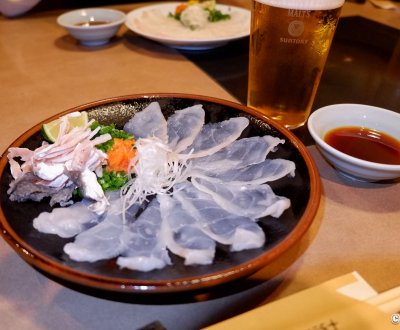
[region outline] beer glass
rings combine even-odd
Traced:
[[[334,34],[344,0],[253,0],[252,11],[249,62],[248,96],[247,101],[248,106],[276,120],[286,127],[292,129],[302,126],[308,119]]]

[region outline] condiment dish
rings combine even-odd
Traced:
[[[308,129],[318,148],[321,153],[337,170],[350,177],[355,179],[372,182],[383,180],[390,180],[400,177],[400,165],[369,161],[352,156],[337,149],[328,144],[325,139],[328,132],[341,127],[359,127],[368,129],[388,135],[394,138],[395,140],[400,141],[400,114],[386,109],[367,105],[357,104],[337,104],[320,108],[313,112],[309,118],[308,123]]]
[[[79,40],[81,44],[88,46],[98,46],[106,44],[118,31],[125,20],[126,15],[122,12],[114,9],[98,8],[85,8],[67,12],[61,15],[57,19],[57,23],[68,31],[71,36]]]

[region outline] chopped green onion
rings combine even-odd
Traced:
[[[113,190],[117,190],[121,188],[128,182],[129,178],[127,174],[123,172],[108,171],[104,170],[103,173],[102,177],[98,177],[98,181],[104,191]]]
[[[110,134],[112,138],[117,138],[126,140],[127,139],[132,139],[133,137],[132,135],[128,134],[122,130],[118,129],[117,129],[115,124],[106,125],[102,125],[98,122],[96,120],[91,126],[92,131],[93,130],[100,126],[100,129],[96,136],[98,136],[104,134]],[[113,139],[110,140],[96,146],[99,149],[105,152],[109,151],[112,147],[114,143]]]

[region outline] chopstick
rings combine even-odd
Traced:
[[[393,288],[381,293],[366,300],[366,302],[377,307],[378,308],[382,311],[386,313],[396,313],[400,312],[400,286]]]

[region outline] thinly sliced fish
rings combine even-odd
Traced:
[[[105,219],[95,226],[77,235],[74,242],[68,243],[64,246],[64,252],[73,260],[81,262],[85,261],[88,262],[93,262],[101,260],[114,258],[121,254],[126,248],[123,239],[124,226],[122,216],[118,215],[107,215]]]
[[[211,196],[195,188],[190,182],[184,184],[180,184],[174,192],[174,198],[177,198],[181,203],[183,208],[193,216],[199,223],[201,228],[209,237],[218,242],[230,246],[231,251],[239,251],[247,249],[259,248],[265,243],[265,235],[263,231],[258,225],[255,220],[228,212],[215,203]]]
[[[76,236],[75,241],[64,246],[64,252],[69,255],[70,258],[76,261],[81,261],[94,262],[100,260],[108,259],[116,257],[121,254],[126,250],[129,237],[123,220],[122,213],[112,212],[108,212],[103,221]],[[128,211],[133,217],[142,205],[134,204]],[[116,203],[120,203],[120,201],[117,197],[111,204]]]
[[[144,109],[140,112],[136,113],[124,126],[124,131],[128,133],[133,135],[136,139],[141,138],[156,137],[162,141],[163,143],[167,143],[168,139],[167,128],[167,122],[161,110],[160,106],[158,102],[152,102]]]
[[[191,180],[192,184],[198,189],[212,196],[213,200],[222,208],[230,212],[238,215],[255,219],[267,216],[280,217],[285,210],[290,207],[290,200],[285,197],[277,196],[273,191],[270,186],[266,184],[260,185],[232,185],[228,183],[213,182],[203,179],[197,178]]]
[[[117,260],[117,264],[122,268],[126,268],[134,270],[145,271],[150,271],[155,269],[159,269],[171,264],[171,261],[166,247],[166,243],[161,231],[161,223],[160,206],[156,198],[152,200],[152,201],[138,218],[128,226],[125,236],[126,244],[126,249]]]
[[[239,185],[250,184],[255,185],[273,181],[280,179],[286,176],[295,176],[295,164],[291,161],[283,159],[267,159],[262,162],[238,169],[234,168],[229,169],[223,172],[210,171],[206,169],[200,170],[201,169],[192,170],[191,173],[192,177],[204,178],[210,181],[228,182],[232,185]]]
[[[214,258],[216,245],[213,239],[212,239],[201,230],[200,224],[187,210],[183,209],[181,203],[174,198],[166,195],[159,195],[158,198],[161,206],[162,226],[162,232],[168,248],[171,252],[185,259],[185,265],[211,264]]]
[[[243,131],[249,125],[249,120],[244,117],[236,117],[228,120],[216,123],[211,123],[204,125],[202,129],[195,139],[196,140],[181,153],[186,154],[190,154],[189,158],[194,158],[208,156],[218,151],[227,146],[240,137]]]
[[[186,108],[182,110],[175,111],[173,115],[169,117],[167,121],[168,135],[168,146],[176,153],[178,153],[185,149],[190,145],[191,145],[198,134],[201,130],[204,124],[205,113],[202,105],[198,104],[191,107]]]
[[[233,168],[235,169],[244,167],[264,161],[269,153],[275,150],[278,145],[285,142],[284,140],[270,136],[265,136],[261,137],[253,137],[240,139],[233,142],[219,151],[208,156],[193,159],[191,162],[191,166],[194,170],[198,169],[210,171],[217,173],[221,173]]]
[[[73,237],[82,232],[97,224],[103,218],[88,208],[92,201],[86,200],[76,203],[68,207],[55,208],[50,212],[43,212],[33,220],[33,227],[40,232],[50,234],[55,234],[61,237],[66,238]]]

